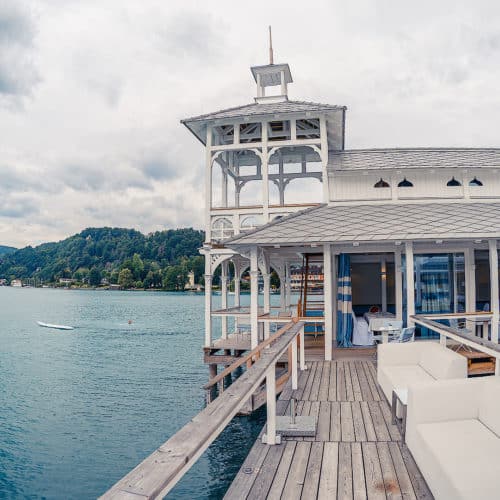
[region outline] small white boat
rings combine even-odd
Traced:
[[[41,327],[49,328],[53,329],[64,330],[73,330],[74,328],[70,326],[61,325],[51,324],[46,323],[39,321],[37,321],[37,324]]]

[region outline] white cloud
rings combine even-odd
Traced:
[[[451,1],[407,3],[394,0],[318,1],[312,4],[257,0],[251,4],[226,0],[205,3],[194,0],[147,0],[139,3],[128,0],[4,0],[0,7],[0,243],[20,245],[60,239],[87,226],[116,225],[147,231],[184,225],[203,227],[203,152],[200,143],[178,122],[182,118],[252,101],[255,88],[248,67],[267,62],[267,25],[272,23],[276,62],[290,62],[295,83],[289,87],[291,98],[347,105],[347,147],[422,146],[498,146],[497,124],[500,108],[498,96],[500,33],[496,25],[500,9],[497,1]]]

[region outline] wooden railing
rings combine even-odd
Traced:
[[[257,351],[259,357],[246,372],[187,424],[117,483],[100,498],[104,500],[141,498],[146,499],[163,498],[175,485],[223,430],[266,378],[267,402],[267,424],[266,443],[276,444],[280,441],[276,433],[276,363],[292,344],[292,388],[297,389],[297,338],[303,334],[304,322],[291,322],[270,338],[265,345],[261,344],[260,349],[255,349],[247,355],[255,358]]]
[[[446,345],[446,339],[448,338],[484,353],[496,359],[495,366],[495,374],[500,376],[500,345],[488,339],[487,333],[481,337],[471,333],[439,323],[438,320],[448,320],[453,319],[469,321],[474,320],[478,320],[483,323],[489,322],[493,317],[492,313],[479,312],[477,313],[463,313],[441,314],[422,314],[411,316],[411,318],[414,322],[439,334],[441,344]]]

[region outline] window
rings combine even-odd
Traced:
[[[243,143],[261,142],[262,138],[261,133],[261,123],[250,123],[246,124],[240,124],[240,142]]]
[[[460,187],[462,184],[457,180],[456,180],[454,176],[447,182],[447,187]]]
[[[232,224],[230,220],[226,218],[220,218],[215,221],[212,226],[212,239],[221,241],[229,238],[233,236],[234,232]]]
[[[379,181],[375,183],[374,188],[388,188],[390,187],[389,183],[385,181],[384,181],[381,177]]]
[[[320,121],[317,117],[313,119],[300,119],[296,120],[296,133],[297,139],[315,139],[320,138]]]
[[[413,183],[407,180],[406,177],[405,177],[402,181],[398,183],[398,187],[404,188],[407,187],[413,187]]]
[[[243,218],[240,225],[241,230],[249,230],[254,229],[262,224],[261,223],[260,217],[256,216],[249,216],[244,218]]]
[[[483,186],[483,183],[475,177],[469,182],[469,186]]]

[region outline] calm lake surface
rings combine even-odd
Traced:
[[[204,296],[195,294],[37,289],[0,287],[0,499],[30,498],[75,499],[95,498],[131,469],[204,407],[204,392],[200,387],[207,381],[208,369],[202,362]],[[167,498],[184,499],[221,498],[241,464],[264,422],[264,414],[261,410],[254,416],[236,418],[171,493]],[[75,326],[75,330],[66,332],[39,328],[37,321]]]

